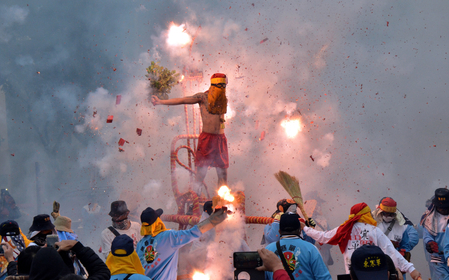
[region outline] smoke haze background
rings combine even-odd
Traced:
[[[61,200],[61,213],[72,218],[75,231],[82,206],[97,201],[104,209],[104,223],[108,223],[109,202],[125,197],[136,215],[147,206],[164,209],[167,214],[176,214],[176,206],[171,189],[169,165],[170,143],[175,136],[186,132],[183,106],[153,107],[148,99],[148,82],[145,69],[153,59],[166,67],[180,71],[184,65],[191,64],[204,72],[204,80],[191,94],[208,89],[210,75],[216,72],[226,73],[229,80],[227,93],[230,105],[235,114],[227,123],[226,134],[228,138],[230,158],[229,179],[230,188],[245,188],[247,215],[270,216],[278,200],[288,196],[271,174],[283,169],[299,178],[305,200],[309,191],[316,190],[325,201],[322,210],[332,228],[346,220],[351,205],[364,201],[373,209],[382,196],[390,196],[397,200],[399,209],[416,224],[424,210],[425,199],[432,197],[435,188],[447,186],[448,123],[446,86],[448,73],[447,3],[443,1],[359,1],[355,2],[259,1],[246,2],[204,1],[131,1],[127,2],[87,1],[68,2],[48,1],[31,2],[6,0],[0,3],[0,84],[5,97],[6,111],[0,112],[1,185],[7,187],[25,214],[20,225],[27,231],[35,214],[51,212],[52,200]],[[193,36],[200,26],[189,58],[187,46],[183,49],[168,47],[164,41],[171,21],[177,24],[186,24],[186,31]],[[287,115],[301,116],[302,130],[295,138],[288,138],[280,124]],[[250,248],[258,249],[263,226],[247,226]],[[425,277],[428,272],[420,244],[415,249],[412,259]],[[331,269],[333,276],[344,271],[341,258]],[[209,189],[216,180],[215,170],[209,170],[207,178]],[[188,181],[188,173],[178,168],[179,182]],[[181,87],[176,86],[169,97],[182,97]],[[120,154],[117,143],[120,137],[128,141]],[[107,115],[114,115],[113,124],[106,124]],[[121,104],[115,106],[115,96],[121,94]],[[333,256],[340,258],[339,249],[332,249]],[[144,129],[142,136],[136,136],[136,128]],[[262,131],[266,132],[265,140],[258,141]],[[181,192],[188,188],[180,182]]]

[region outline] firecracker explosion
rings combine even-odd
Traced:
[[[351,8],[343,3],[329,3],[329,9],[305,3],[257,3],[184,3],[182,9],[171,4],[141,4],[117,17],[113,39],[105,27],[109,21],[100,11],[87,13],[85,17],[70,17],[52,27],[52,32],[65,34],[57,42],[39,29],[47,23],[33,20],[33,28],[27,19],[31,13],[46,19],[46,1],[38,4],[0,4],[0,45],[5,46],[0,88],[0,178],[2,183],[0,205],[1,228],[0,277],[5,276],[23,249],[30,245],[53,247],[52,243],[91,237],[90,244],[73,243],[71,249],[76,256],[74,270],[85,278],[92,271],[79,250],[89,248],[102,258],[110,275],[143,274],[155,280],[226,280],[265,275],[265,279],[313,279],[316,265],[322,279],[330,280],[337,270],[355,275],[373,267],[371,259],[376,259],[376,280],[387,270],[387,256],[392,259],[396,269],[388,268],[391,275],[408,273],[413,280],[421,280],[421,255],[428,261],[432,280],[449,273],[449,260],[444,252],[449,248],[445,223],[449,214],[449,193],[440,168],[426,160],[427,155],[444,167],[445,144],[434,135],[443,137],[438,121],[444,122],[445,97],[430,92],[445,92],[437,73],[445,73],[443,54],[448,41],[432,24],[439,12],[430,18],[419,16],[427,8],[419,3],[401,5],[400,14],[395,4],[373,3],[366,7]],[[282,262],[272,274],[239,267],[234,261],[236,251],[256,264],[265,255]],[[28,187],[16,201],[10,193],[13,176],[19,173],[13,180]],[[425,212],[417,226],[403,213],[403,209]],[[407,203],[428,195],[431,188],[433,195],[419,211]],[[421,238],[423,254],[412,251]],[[416,73],[427,68],[429,82]],[[72,220],[58,212],[74,213],[81,209]],[[33,219],[31,228],[15,224]],[[435,10],[445,10],[440,4],[430,1]],[[37,48],[43,37],[52,43]],[[128,17],[132,18],[139,31],[132,30]],[[33,217],[32,213],[47,213],[53,204],[53,212]],[[38,135],[38,143],[33,143],[32,133]],[[126,270],[119,265],[130,259]],[[408,14],[418,19],[413,21],[401,14]],[[69,28],[74,18],[77,30]],[[416,24],[425,19],[424,29]],[[442,55],[436,60],[430,56],[435,53]],[[332,254],[330,245],[338,245]],[[370,19],[360,21],[360,14]],[[284,23],[275,20],[280,14]],[[417,56],[426,63],[414,61]],[[425,36],[432,29],[432,38]],[[131,259],[140,265],[134,268]]]

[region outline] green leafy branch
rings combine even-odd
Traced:
[[[160,65],[156,62],[152,61],[150,66],[146,69],[148,74],[146,76],[150,81],[150,87],[153,89],[151,95],[156,95],[160,99],[165,100],[169,98],[168,94],[169,94],[173,86],[177,84],[179,80],[180,74],[174,70],[170,70]]]

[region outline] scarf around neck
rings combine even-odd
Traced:
[[[352,232],[353,225],[357,222],[365,223],[370,224],[377,227],[377,222],[373,219],[371,215],[371,211],[369,207],[366,203],[360,203],[353,206],[351,210],[350,214],[347,220],[342,224],[338,228],[336,233],[327,243],[333,245],[338,245],[342,253],[346,252],[345,251]]]
[[[422,217],[420,223],[420,225],[427,229],[431,235],[436,236],[437,234],[437,227],[438,223],[436,217],[435,218],[436,209],[434,206],[433,202],[425,212]]]
[[[141,235],[144,236],[150,235],[153,237],[164,231],[170,230],[171,229],[167,229],[165,225],[160,218],[157,218],[155,222],[153,224],[149,225],[148,223],[144,222],[142,223],[141,230]]]

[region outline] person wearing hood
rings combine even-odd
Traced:
[[[436,280],[449,279],[449,268],[446,263],[447,258],[445,254],[445,232],[447,227],[449,216],[449,190],[444,188],[439,188],[435,190],[435,195],[431,204],[422,217],[420,224],[423,228],[423,243],[427,252],[430,256],[429,268],[430,270],[432,280]]]
[[[416,280],[421,279],[420,273],[414,268],[413,264],[409,262],[396,250],[391,242],[385,234],[377,227],[377,223],[373,218],[369,206],[365,203],[358,203],[351,207],[350,214],[347,220],[339,226],[329,231],[318,231],[308,227],[304,224],[302,224],[304,232],[318,242],[339,246],[340,250],[344,257],[346,273],[349,273],[349,269],[351,262],[351,257],[354,251],[361,246],[366,244],[379,246],[385,254],[390,255],[396,267],[403,271],[410,273],[412,279]]]
[[[16,260],[21,252],[31,243],[21,231],[17,222],[12,220],[8,220],[0,224],[0,233],[1,243],[4,251],[4,255],[0,257],[0,269],[1,267],[0,279],[6,278],[6,274],[11,275],[15,275],[17,270]]]
[[[34,217],[32,225],[29,230],[29,240],[33,241],[28,245],[33,246],[41,246],[41,247],[45,246],[47,241],[46,240],[47,235],[54,234],[56,234],[55,228],[54,224],[50,221],[50,216],[46,214],[41,214]]]
[[[142,265],[145,270],[145,275],[155,280],[175,280],[177,277],[178,257],[180,248],[198,238],[204,233],[212,229],[217,225],[225,220],[227,216],[227,211],[222,208],[212,213],[209,217],[188,230],[173,230],[167,229],[165,225],[160,218],[163,212],[162,208],[155,210],[148,206],[141,214],[141,235],[144,237],[138,242],[136,250]]]
[[[139,257],[134,249],[133,240],[129,236],[125,235],[121,235],[116,237],[113,241],[111,246],[111,250],[106,260],[106,264],[111,272],[111,280],[122,280],[126,279],[133,280],[147,280],[152,278],[145,276],[145,271],[140,261]]]
[[[68,260],[68,252],[72,251],[86,268],[89,275],[87,279],[96,280],[110,280],[110,271],[106,265],[91,248],[85,247],[79,242],[75,240],[63,240],[54,244],[58,247],[57,251],[54,247],[45,247],[40,249],[35,256],[31,264],[29,280],[52,280],[59,279],[70,276],[73,279],[84,279],[83,277],[73,274],[73,267],[69,258]]]
[[[111,203],[111,209],[109,213],[109,217],[111,215],[112,225],[102,231],[101,235],[102,245],[101,251],[106,259],[109,254],[111,246],[111,244],[115,237],[120,235],[125,234],[132,238],[134,242],[135,247],[137,243],[142,237],[140,233],[140,223],[129,220],[129,215],[130,211],[127,206],[125,201],[119,200]]]
[[[372,213],[373,216],[377,223],[377,227],[389,238],[395,247],[408,262],[411,256],[410,251],[418,244],[419,240],[418,233],[413,226],[406,224],[406,221],[403,215],[397,208],[397,202],[390,197],[385,197],[380,200],[379,204]]]
[[[264,229],[264,234],[262,237],[261,245],[267,245],[280,240],[280,231],[279,233],[280,225],[280,218],[284,213],[297,214],[297,205],[295,201],[291,199],[282,199],[277,202],[276,211],[272,215],[273,221],[271,224],[267,224]],[[302,238],[306,241],[310,243],[315,244],[315,240],[309,237],[303,231],[302,233],[303,237]],[[308,219],[311,220],[306,223],[307,225],[311,222],[315,225],[313,219]]]
[[[8,268],[8,276],[4,279],[9,280],[19,280],[28,279],[31,267],[32,262],[34,258],[37,253],[41,248],[40,246],[30,246],[21,251],[17,258],[17,261],[9,263]],[[9,249],[5,249],[5,256],[12,255],[12,249],[7,242]]]
[[[59,279],[64,276],[73,273],[66,264],[55,248],[48,247],[44,247],[39,250],[36,254],[32,262],[30,271],[29,280],[52,280]]]

